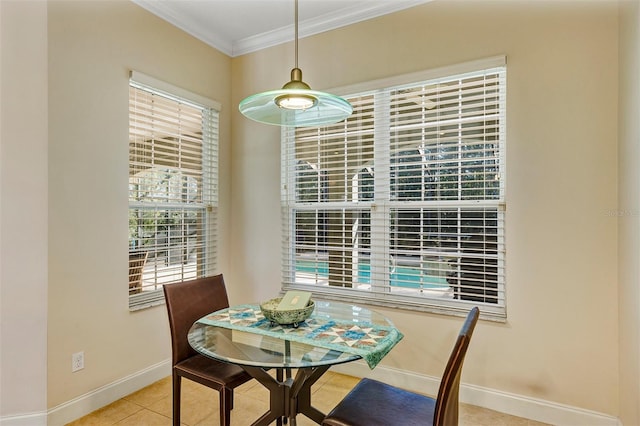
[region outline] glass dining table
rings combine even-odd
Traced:
[[[325,415],[311,405],[311,386],[333,365],[364,359],[370,368],[374,368],[380,361],[403,337],[388,318],[374,311],[356,305],[327,301],[315,300],[315,309],[311,317],[297,326],[276,324],[263,317],[258,305],[238,305],[209,314],[195,322],[188,333],[189,344],[198,352],[211,358],[239,365],[270,391],[270,409],[254,422],[253,426],[268,425],[275,421],[279,426],[287,419],[292,426],[296,426],[296,416],[301,413],[320,425]]]

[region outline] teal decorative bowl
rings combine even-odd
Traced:
[[[288,310],[276,310],[282,298],[274,298],[260,304],[260,308],[265,318],[274,323],[282,325],[293,325],[294,327],[298,327],[300,323],[309,318],[315,309],[315,302],[311,299],[305,308]]]

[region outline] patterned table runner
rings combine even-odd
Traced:
[[[323,348],[336,350],[361,356],[367,363],[372,370],[403,336],[395,327],[341,320],[334,320],[321,316],[313,315],[296,328],[292,326],[273,324],[264,317],[258,305],[239,305],[218,311],[199,320],[200,323],[280,338],[286,335],[287,339]]]

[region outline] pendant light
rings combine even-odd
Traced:
[[[239,105],[239,109],[242,114],[251,119],[262,123],[290,127],[317,127],[342,121],[352,113],[352,105],[343,98],[328,93],[312,90],[309,85],[302,81],[302,72],[298,67],[298,0],[295,0],[295,66],[291,72],[291,80],[279,90],[273,90],[252,95],[242,100]]]

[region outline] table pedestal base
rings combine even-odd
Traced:
[[[279,426],[281,425],[283,419],[288,420],[291,426],[296,426],[296,414],[303,414],[318,424],[321,424],[325,416],[322,412],[311,406],[311,387],[330,367],[330,365],[314,367],[299,368],[294,380],[291,377],[289,368],[277,368],[275,378],[263,368],[248,366],[241,367],[270,391],[270,407],[268,411],[252,424],[252,426],[265,426],[270,424],[275,420]],[[283,370],[288,374],[283,378]]]

